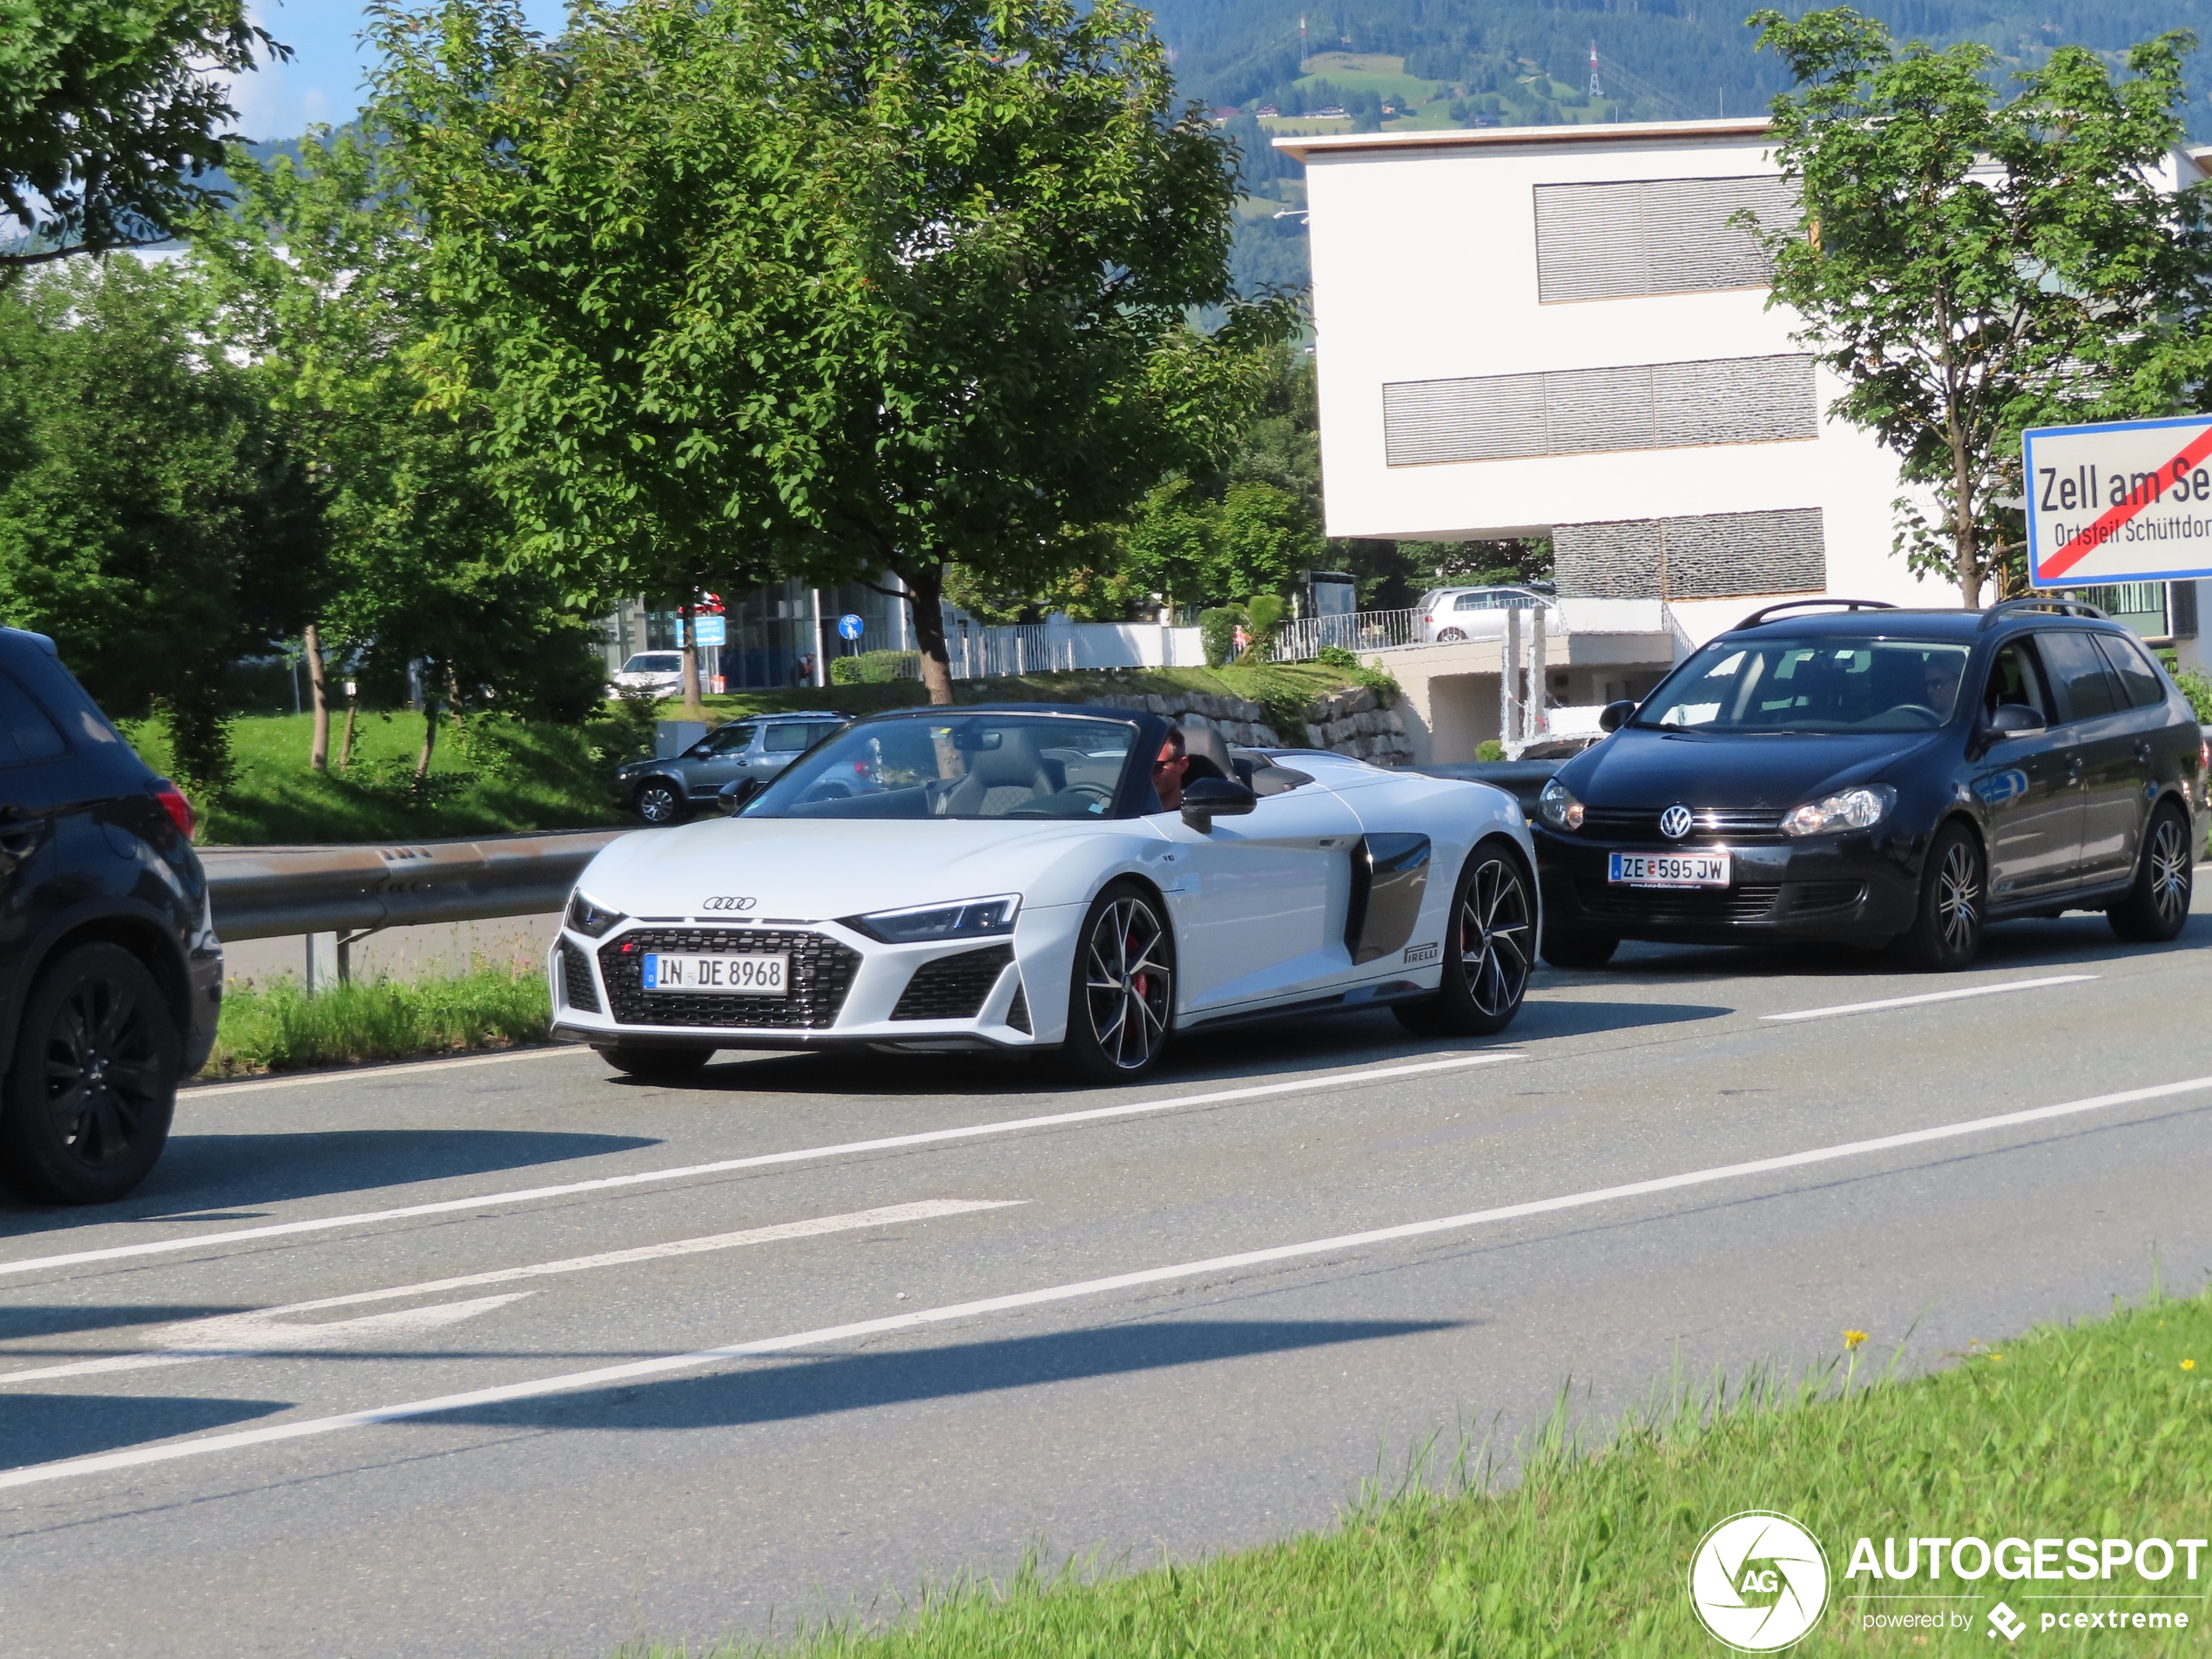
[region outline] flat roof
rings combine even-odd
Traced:
[[[1271,145],[1303,162],[1312,153],[1514,145],[1613,143],[1760,136],[1768,131],[1771,122],[1764,116],[1681,121],[1619,123],[1508,128],[1443,129],[1389,133],[1364,133],[1278,137]]]

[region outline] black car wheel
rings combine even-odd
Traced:
[[[1979,842],[1965,824],[1953,820],[1938,832],[1926,860],[1914,924],[1900,942],[1905,955],[1918,967],[1934,971],[1950,971],[1966,967],[1978,954],[1984,930],[1986,897],[1986,864]]]
[[[666,778],[655,777],[645,779],[637,788],[633,803],[636,812],[646,823],[658,826],[671,825],[680,821],[685,813],[685,799],[675,784]]]
[[[2159,943],[2176,938],[2188,920],[2193,889],[2193,860],[2186,814],[2170,803],[2161,805],[2154,815],[2143,844],[2134,883],[2124,900],[2107,909],[2107,919],[2119,938],[2132,942]]]
[[[1535,912],[1530,880],[1519,854],[1501,840],[1480,844],[1466,863],[1454,894],[1438,993],[1394,1009],[1401,1023],[1418,1035],[1434,1036],[1491,1035],[1503,1030],[1515,1016],[1524,997],[1534,957]]]
[[[716,1050],[706,1047],[671,1047],[617,1044],[597,1047],[595,1051],[617,1070],[650,1081],[678,1082],[696,1075],[711,1058]]]
[[[1133,883],[1116,883],[1094,900],[1081,930],[1071,985],[1064,1058],[1082,1078],[1099,1082],[1132,1082],[1155,1067],[1173,1028],[1175,968],[1173,941],[1156,899]]]
[[[122,1198],[138,1186],[158,1159],[170,1130],[181,1061],[181,1043],[166,1001],[147,968],[122,946],[94,943],[71,950],[41,974],[26,1004],[0,1112],[0,1178],[26,1198],[71,1204],[105,1203]]]
[[[1570,930],[1547,924],[1542,933],[1541,958],[1553,967],[1566,969],[1591,969],[1604,966],[1616,952],[1621,942],[1617,937]]]
[[[1463,643],[1467,637],[1463,631],[1455,627],[1447,627],[1436,635],[1436,643]]]

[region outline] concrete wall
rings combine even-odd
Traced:
[[[1757,123],[1676,123],[1662,136],[1596,137],[1588,128],[1433,135],[1282,141],[1306,158],[1328,531],[1338,536],[1453,539],[1547,531],[1555,527],[1818,508],[1822,519],[1829,592],[1905,603],[1956,604],[1952,589],[1916,580],[1891,550],[1891,502],[1898,493],[1894,462],[1866,435],[1824,414],[1842,387],[1824,372],[1815,377],[1821,418],[1816,436],[1779,441],[1392,466],[1386,460],[1382,388],[1388,383],[1797,354],[1793,313],[1767,310],[1764,287],[1540,303],[1534,192],[1539,184],[1771,175],[1776,171]],[[1750,606],[1727,599],[1730,621]]]

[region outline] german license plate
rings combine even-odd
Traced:
[[[647,953],[642,960],[642,988],[648,991],[772,996],[783,996],[787,993],[788,955],[782,953],[685,954]]]
[[[1609,853],[1608,882],[1615,884],[1668,887],[1727,887],[1730,881],[1730,855],[1725,853],[1641,854],[1615,852]]]

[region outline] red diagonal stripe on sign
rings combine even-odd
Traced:
[[[2044,583],[2063,575],[2081,559],[2109,540],[2111,533],[2163,496],[2163,485],[2177,466],[2186,470],[2212,453],[2212,426],[2208,428],[2152,475],[2162,486],[2155,490],[2146,489],[2142,501],[2115,505],[2038,567],[2037,580]]]

